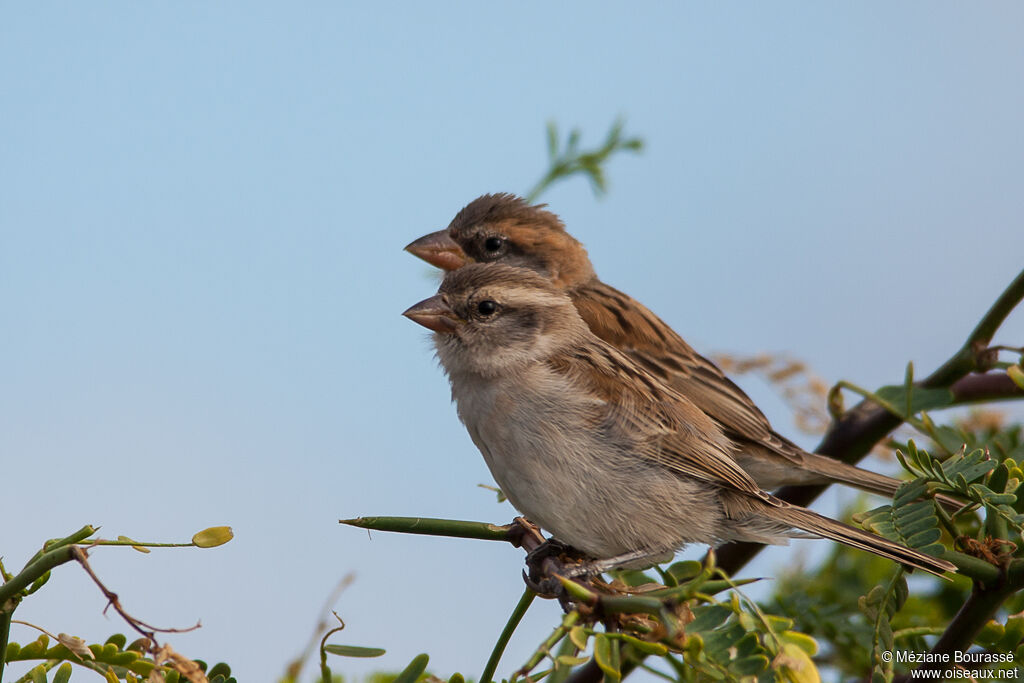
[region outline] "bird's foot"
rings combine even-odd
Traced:
[[[559,578],[579,574],[573,572],[586,556],[573,548],[554,539],[549,540],[530,551],[525,558],[528,571],[524,571],[524,580],[530,588],[545,597],[561,597],[564,591]]]

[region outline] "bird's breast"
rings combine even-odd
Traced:
[[[595,400],[559,378],[540,373],[534,376],[500,379],[488,382],[464,381],[452,376],[453,394],[461,417],[500,488],[519,511],[560,540],[600,558],[643,548],[671,549],[679,545],[679,537],[662,532],[652,536],[645,531],[658,527],[665,509],[693,495],[688,483],[632,453],[629,438],[608,432],[593,420]]]

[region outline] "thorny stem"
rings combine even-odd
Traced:
[[[0,611],[0,680],[2,680],[5,660],[5,655],[9,639],[13,608],[4,611]]]
[[[0,680],[3,680],[4,658],[7,651],[7,642],[10,638],[10,622],[18,603],[21,599],[19,594],[30,586],[45,573],[56,566],[75,559],[73,553],[78,549],[74,546],[58,546],[55,550],[51,550],[39,555],[12,579],[0,587]]]
[[[480,683],[491,683],[501,657],[512,636],[537,594],[527,586],[513,613],[510,616],[490,655],[480,679]]]
[[[576,623],[579,619],[580,615],[578,611],[573,610],[565,615],[562,620],[560,626],[556,628],[552,634],[537,650],[521,669],[513,674],[512,679],[513,682],[521,676],[526,675],[540,663],[540,662]]]
[[[0,586],[0,608],[4,609],[4,613],[11,612],[20,598],[19,593],[56,566],[75,559],[73,553],[77,546],[61,546],[41,554],[12,579]]]
[[[402,533],[431,535],[488,540],[509,541],[510,525],[500,526],[479,522],[428,518],[380,516],[382,517],[360,517],[352,519],[339,520],[339,523],[371,530],[389,531]]]
[[[1022,271],[997,299],[975,327],[961,351],[932,375],[937,382],[934,386],[946,385],[973,369],[978,350],[987,346],[1000,326],[1024,297],[1024,271]],[[969,361],[960,360],[958,356],[967,356]],[[967,370],[960,369],[967,364]]]
[[[62,539],[56,539],[46,542],[43,546],[26,564],[26,568],[38,559],[45,553],[64,547],[82,542],[97,531],[99,527],[94,527],[91,525],[86,525],[78,531]]]
[[[48,542],[28,562],[18,575],[11,577],[4,572],[5,581],[0,587],[0,681],[3,676],[5,655],[10,635],[10,628],[14,611],[21,599],[20,593],[55,567],[72,560],[72,544],[83,540],[94,533],[96,529],[89,524],[78,531],[65,538]]]

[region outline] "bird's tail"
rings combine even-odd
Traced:
[[[947,561],[930,556],[887,539],[823,516],[809,510],[774,499],[770,517],[797,529],[884,557],[910,567],[917,568],[940,576],[946,571],[955,572],[956,566]]]
[[[893,498],[899,486],[904,482],[898,479],[866,470],[843,462],[830,457],[812,453],[802,453],[804,467],[828,480],[837,482],[888,498]],[[963,507],[964,503],[953,498],[939,494],[935,499],[946,508],[955,511]]]

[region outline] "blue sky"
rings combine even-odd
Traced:
[[[336,606],[349,628],[336,640],[389,648],[384,660],[336,662],[347,674],[402,666],[419,651],[431,652],[433,671],[477,676],[520,590],[520,551],[494,544],[373,534],[338,526],[337,519],[365,514],[436,516],[506,522],[513,514],[476,485],[490,477],[456,417],[424,332],[399,314],[437,287],[427,267],[400,250],[411,239],[444,226],[460,207],[482,192],[527,190],[545,169],[544,125],[579,126],[594,144],[619,115],[648,148],[610,163],[610,194],[598,200],[580,178],[557,186],[543,197],[586,245],[601,277],[647,303],[702,351],[783,352],[807,361],[822,377],[874,386],[900,380],[908,359],[925,373],[957,348],[980,314],[1022,267],[1024,11],[1017,3],[641,3],[625,8],[599,3],[124,3],[6,4],[0,11],[0,303],[5,325],[0,344],[3,557],[16,567],[43,541],[93,522],[109,537],[183,541],[203,527],[229,523],[238,535],[230,545],[211,551],[95,551],[94,566],[132,612],[158,625],[204,627],[169,640],[186,655],[232,663],[241,680],[272,680],[303,645],[325,595],[350,570],[358,577]],[[124,629],[80,571],[66,566],[18,611],[17,617],[92,641]],[[530,615],[501,670],[517,667],[553,623],[558,609],[547,603]],[[800,437],[770,387],[741,378],[782,432]],[[750,573],[768,576],[813,545],[769,552]],[[998,339],[1021,344],[1024,322],[1018,314]]]

